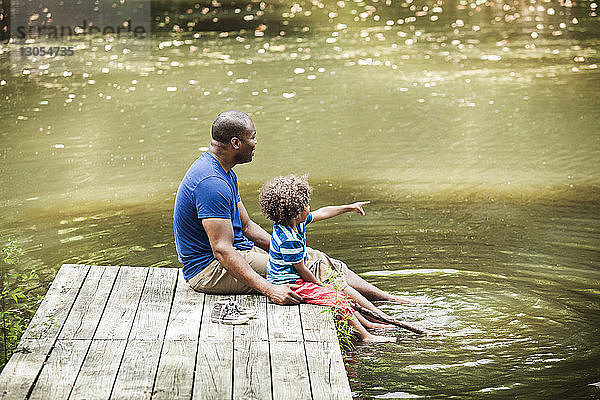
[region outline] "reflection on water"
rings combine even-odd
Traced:
[[[600,336],[599,203],[600,108],[597,49],[600,42],[595,3],[554,2],[408,1],[377,1],[227,4],[156,1],[152,56],[123,55],[125,63],[105,56],[102,38],[78,50],[73,58],[26,70],[13,70],[7,45],[0,54],[0,123],[1,244],[13,236],[25,251],[20,269],[39,268],[48,284],[62,263],[178,266],[172,238],[172,206],[177,185],[189,165],[207,146],[210,121],[223,109],[240,109],[253,114],[259,142],[253,163],[237,167],[242,197],[252,217],[268,229],[256,203],[259,184],[276,174],[308,172],[315,187],[313,206],[363,199],[373,200],[365,218],[345,216],[312,227],[309,244],[345,261],[368,280],[397,294],[430,297],[432,305],[382,307],[402,320],[422,321],[445,336],[421,337],[398,330],[398,343],[360,347],[351,354],[348,367],[353,391],[361,398],[475,397],[584,398],[600,396],[600,356],[596,340]]]
[[[407,306],[385,305],[387,311],[409,321],[424,321],[435,330],[444,329],[445,336],[423,338],[399,331],[399,343],[377,349],[362,347],[353,352],[351,364],[353,387],[367,397],[389,398],[397,391],[425,397],[465,396],[481,399],[498,390],[501,397],[566,398],[586,398],[596,392],[590,384],[598,381],[598,349],[594,344],[600,327],[598,252],[598,217],[593,205],[561,208],[561,216],[554,215],[555,207],[552,203],[521,206],[510,204],[451,204],[408,212],[412,218],[397,225],[396,235],[390,235],[389,225],[375,221],[360,230],[358,241],[369,246],[377,245],[379,251],[367,250],[369,257],[364,257],[364,248],[355,248],[358,268],[370,281],[401,294],[426,296],[434,300],[432,305]],[[396,215],[406,212],[406,206],[377,207],[386,220],[394,221]],[[351,243],[340,234],[337,255],[344,254]],[[578,247],[563,243],[572,240],[574,232],[589,232],[585,236],[580,234]],[[485,221],[477,221],[483,210],[488,210]]]

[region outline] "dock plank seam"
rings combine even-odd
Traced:
[[[98,281],[96,285],[96,290],[97,292],[99,288],[103,277],[106,270],[105,266],[104,268],[103,266],[103,270],[99,280]],[[83,319],[81,319],[80,321],[79,319],[79,324],[76,330],[76,331],[80,328],[82,327]],[[77,294],[73,307],[77,302],[77,300],[79,296]],[[88,280],[87,279],[87,274],[85,279],[84,278],[84,282],[82,285],[82,289],[85,284],[85,280]],[[88,275],[90,274],[91,268],[88,271]],[[65,326],[68,319],[68,317],[66,321],[65,322]],[[61,336],[59,333],[59,337]]]
[[[269,365],[270,384],[271,388],[271,398],[274,399],[274,391],[272,363],[271,348],[271,341],[269,340],[270,336],[269,327],[269,318],[268,305],[269,301],[268,300],[265,302],[266,312],[267,318],[266,318],[267,340],[268,345]]]
[[[147,269],[145,280],[139,295],[137,307],[132,319],[132,321],[126,340],[126,344],[120,359],[119,365],[117,369],[117,372],[114,379],[112,383],[111,390],[108,398],[111,399],[114,389],[123,361],[131,333],[140,304],[144,288],[145,288],[148,278],[149,271]],[[120,266],[119,273],[122,269]]]
[[[307,367],[309,386],[310,388],[311,398],[315,399],[315,398],[312,381],[311,376],[310,365],[308,359],[308,355],[306,347],[306,339],[304,333],[304,327],[303,323],[302,312],[299,312],[300,320],[300,325],[302,336],[302,345],[304,349],[304,355]]]
[[[152,399],[154,395],[154,391],[155,389],[158,372],[164,346],[165,339],[168,328],[168,322],[169,322],[174,303],[175,296],[177,291],[177,282],[179,278],[179,274],[174,274],[175,278],[169,311],[167,317],[167,323],[166,323],[162,339],[161,346],[157,363],[157,367],[156,369],[150,394],[150,399]]]
[[[91,265],[84,265],[84,269],[86,266],[88,269],[85,275],[80,284],[76,294],[73,299],[65,320],[59,330],[54,341],[47,354],[44,361],[40,367],[27,393],[25,398],[28,399],[30,398],[37,383],[44,367],[48,361],[53,350],[57,343],[63,328],[75,303],[75,301],[79,294],[83,286],[83,284],[89,273],[91,269]],[[60,268],[57,274],[60,273]]]
[[[74,388],[82,368],[87,357],[93,341],[93,339],[98,328],[100,320],[101,320],[105,310],[110,297],[110,293],[111,293],[114,287],[118,275],[120,271],[120,267],[111,286],[110,292],[106,299],[102,312],[99,318],[93,333],[92,338],[84,356],[83,361],[76,375],[71,388],[67,397],[67,399],[70,399]],[[107,269],[105,266],[100,278],[98,281],[97,287],[99,287],[102,280]],[[91,271],[91,266],[90,269]],[[88,273],[89,275],[89,270]],[[87,274],[86,277],[87,279]],[[82,286],[83,288],[83,283]]]
[[[231,396],[231,400],[234,400],[234,388],[235,368],[235,325],[234,327],[234,331],[232,337],[231,356],[232,360],[231,365],[231,381],[232,385]]]
[[[231,382],[232,386],[231,391],[231,395],[230,400],[233,400],[234,393],[234,389],[235,367],[235,325],[233,325],[232,334],[231,358],[232,359],[231,364]]]
[[[198,358],[200,338],[202,327],[202,320],[201,318],[198,330],[198,334],[196,344],[196,351],[194,359],[194,367],[192,377],[191,395],[191,399],[193,399],[194,393],[194,389],[196,378],[197,366],[198,362]],[[202,305],[201,315],[204,315],[204,309],[206,302],[207,295],[203,296]]]
[[[248,324],[234,325],[234,344],[233,395],[233,399],[272,400],[271,388],[269,352],[268,347],[268,335],[266,327],[267,316],[266,297],[253,294],[236,296],[236,300],[243,306],[257,311],[257,315]]]
[[[113,280],[109,294],[107,297],[103,307],[102,312],[99,318],[93,333],[91,337],[93,341],[100,323],[107,307],[110,297],[110,292],[111,294],[116,284],[118,276],[121,271],[121,267],[118,267],[118,271]],[[106,266],[102,276],[103,277],[104,276],[104,272],[106,272]],[[100,280],[99,283],[97,284],[100,284]]]

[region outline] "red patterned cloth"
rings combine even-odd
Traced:
[[[329,306],[334,307],[342,318],[350,318],[354,315],[354,311],[345,295],[342,291],[337,291],[330,285],[319,286],[314,283],[299,279],[294,282],[295,285],[299,285],[301,286],[293,291],[300,295],[306,303]]]

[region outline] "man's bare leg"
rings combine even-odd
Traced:
[[[348,284],[362,294],[367,299],[372,300],[376,300],[390,301],[402,304],[409,304],[414,301],[398,296],[393,295],[382,290],[366,281],[348,268],[347,279]],[[364,305],[362,307],[370,308]]]
[[[348,297],[354,300],[362,307],[377,314],[380,314],[386,317],[393,318],[382,311],[378,308],[366,298],[358,291],[350,286],[347,286],[344,291]],[[379,320],[374,320],[369,317],[366,318],[376,322],[382,322]]]
[[[361,312],[355,312],[355,318],[357,318],[360,323],[366,328],[371,329],[393,329],[397,328],[394,325],[386,324],[379,322],[374,322],[369,320],[364,316],[359,313]]]

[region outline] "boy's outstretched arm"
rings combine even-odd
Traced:
[[[334,217],[341,214],[349,212],[356,212],[361,215],[365,215],[363,208],[364,205],[370,204],[370,201],[363,201],[345,205],[333,206],[329,206],[323,207],[317,210],[312,212],[313,222],[323,220]]]
[[[305,281],[311,282],[316,284],[320,286],[322,286],[322,284],[310,270],[305,266],[304,261],[301,261],[297,263],[292,264],[302,279]]]

